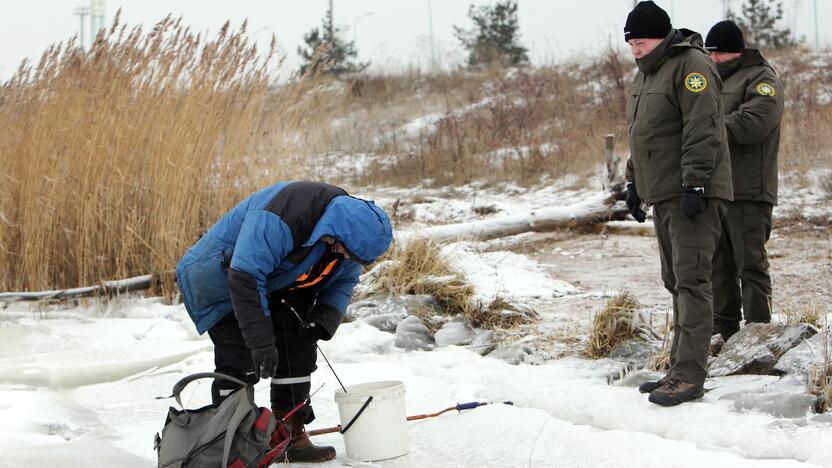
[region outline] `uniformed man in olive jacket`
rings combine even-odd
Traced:
[[[705,45],[724,83],[722,95],[732,170],[735,201],[727,203],[730,242],[721,244],[727,249],[726,257],[733,257],[735,268],[715,268],[713,279],[714,299],[714,334],[721,333],[725,339],[737,332],[743,314],[746,322],[768,323],[771,319],[770,303],[771,282],[765,245],[771,233],[773,205],[777,203],[777,164],[781,117],[783,112],[783,89],[775,71],[757,49],[746,48],[741,30],[732,21],[722,21],[713,26],[707,36]]]
[[[674,29],[666,12],[651,1],[641,1],[629,15],[625,27],[625,36],[638,67],[627,106],[627,119],[631,154],[627,164],[627,206],[634,218],[643,223],[646,216],[641,203],[653,205],[653,218],[659,246],[663,283],[672,296],[674,325],[671,349],[671,367],[667,375],[658,381],[644,383],[639,390],[650,394],[649,401],[664,406],[670,406],[703,397],[713,319],[712,266],[722,234],[726,209],[723,201],[733,200],[729,155],[721,107],[721,81],[713,64],[703,46],[701,36],[693,31]]]

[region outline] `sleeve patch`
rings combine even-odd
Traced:
[[[776,95],[776,91],[775,87],[771,84],[766,82],[762,82],[757,85],[756,90],[758,94],[765,96],[769,96],[773,97]]]
[[[694,72],[687,75],[685,79],[685,87],[690,91],[694,93],[698,93],[704,91],[708,85],[707,80],[703,74],[696,72]]]

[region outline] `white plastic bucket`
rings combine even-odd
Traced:
[[[401,381],[381,381],[349,386],[346,393],[341,389],[335,390],[335,400],[338,405],[341,424],[342,428],[347,426],[371,395],[373,399],[348,430],[343,435],[348,459],[368,462],[389,459],[407,454],[409,450],[407,430],[407,419],[404,400],[405,388]]]

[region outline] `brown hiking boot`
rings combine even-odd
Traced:
[[[675,379],[668,379],[662,386],[650,393],[649,398],[650,402],[663,406],[673,406],[700,398],[705,395],[703,385],[699,384],[694,384]]]
[[[648,381],[642,384],[638,388],[639,392],[643,394],[646,393],[650,393],[664,385],[670,376],[666,375],[660,379],[656,381]]]
[[[285,460],[292,463],[305,462],[324,462],[335,458],[336,454],[334,447],[330,446],[319,446],[313,444],[305,430],[304,423],[294,415],[286,421],[291,433],[291,440],[285,454]],[[278,413],[278,417],[281,417]]]

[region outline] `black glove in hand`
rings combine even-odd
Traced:
[[[681,208],[684,214],[690,219],[694,219],[698,215],[705,211],[704,188],[700,187],[685,187],[682,194],[681,203]]]
[[[254,367],[254,372],[262,379],[274,377],[276,374],[276,370],[278,362],[278,354],[274,344],[257,347],[251,350]]]
[[[627,184],[626,204],[629,211],[633,218],[640,223],[644,223],[646,219],[646,213],[641,208],[641,204],[642,202],[636,191],[635,184],[631,182]]]
[[[311,322],[306,326],[301,325],[298,332],[299,336],[303,339],[309,342],[316,342],[323,339],[327,336],[327,332],[324,327],[314,322]]]

